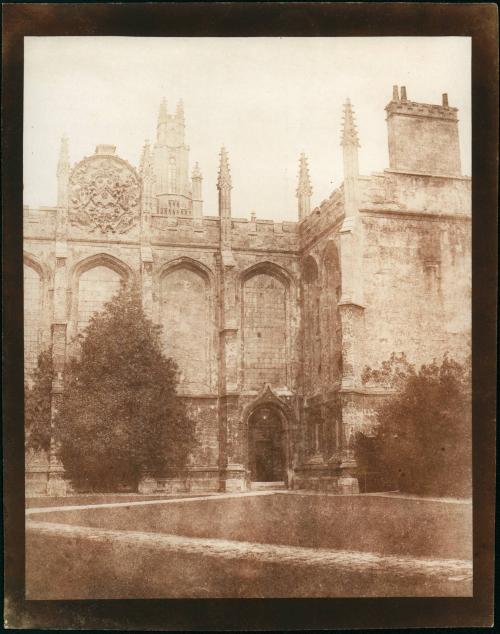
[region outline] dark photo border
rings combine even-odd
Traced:
[[[237,3],[141,3],[3,4],[3,105],[2,109],[3,153],[3,368],[5,575],[4,625],[8,628],[43,629],[200,630],[297,630],[491,626],[493,619],[495,473],[496,320],[497,258],[498,16],[495,4],[409,3]],[[63,36],[67,35],[167,36],[331,36],[468,36],[472,38],[472,102],[473,124],[472,142],[473,238],[473,374],[474,594],[472,598],[237,599],[48,601],[29,601],[24,599],[24,512],[22,219],[23,199],[23,36]]]

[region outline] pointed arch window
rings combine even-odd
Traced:
[[[177,364],[180,372],[180,384],[183,389],[205,391],[209,390],[210,352],[210,339],[209,284],[208,279],[197,269],[185,263],[165,271],[160,280],[160,322],[163,327],[162,334],[165,354],[173,358]]]
[[[265,382],[275,386],[286,386],[287,379],[287,289],[282,280],[262,269],[246,279],[243,285],[243,301],[242,305],[244,356],[243,362],[245,387],[252,389],[260,389]]]
[[[37,365],[38,354],[40,353],[40,346],[42,310],[42,282],[39,273],[33,268],[25,263],[24,266],[24,355],[25,371],[29,377]]]
[[[78,283],[78,304],[77,327],[79,332],[85,328],[93,314],[102,310],[104,306],[118,291],[120,287],[122,279],[121,275],[107,266],[100,264],[89,269],[81,274]]]

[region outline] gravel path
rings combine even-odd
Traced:
[[[300,547],[208,538],[196,538],[177,535],[135,531],[112,530],[47,522],[41,522],[30,519],[25,526],[28,531],[68,538],[84,538],[92,541],[120,543],[125,545],[151,547],[174,552],[183,552],[227,559],[236,559],[288,564],[302,566],[317,566],[368,572],[377,571],[402,576],[421,574],[426,576],[443,577],[453,581],[461,581],[472,578],[472,562],[467,560],[418,558],[405,556],[381,555],[376,553]]]
[[[93,503],[56,506],[46,506],[26,508],[24,514],[29,515],[44,513],[64,511],[83,510],[99,508],[112,508],[153,505],[167,505],[202,501],[248,497],[271,496],[280,493],[285,494],[289,492],[271,491],[252,491],[254,492],[232,493],[206,494],[195,496],[185,496],[165,498],[144,499],[136,501],[130,500],[122,502]]]

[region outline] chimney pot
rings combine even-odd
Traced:
[[[404,86],[402,86],[401,89],[401,100],[406,101],[407,99],[406,87]]]
[[[448,95],[447,93],[443,93],[442,96],[442,105],[446,107],[448,107]]]

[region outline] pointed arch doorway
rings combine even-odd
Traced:
[[[270,404],[264,403],[253,410],[248,420],[248,465],[251,482],[269,482],[282,483],[286,482],[287,456],[287,436],[282,413]]]

